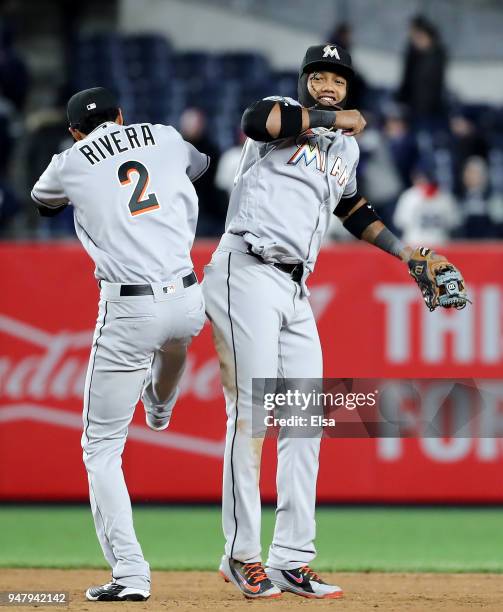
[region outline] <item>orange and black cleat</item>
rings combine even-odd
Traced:
[[[282,591],[287,591],[308,598],[331,599],[339,598],[343,596],[343,591],[339,586],[326,584],[308,565],[298,568],[286,570],[281,570],[267,567],[266,571],[268,576],[272,583]]]
[[[253,599],[261,598],[268,599],[276,598],[280,597],[282,593],[280,589],[275,586],[268,577],[261,562],[244,563],[224,556],[220,566],[220,573],[226,582],[232,582],[242,593],[246,598]]]

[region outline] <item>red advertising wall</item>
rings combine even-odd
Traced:
[[[0,310],[0,500],[78,500],[87,498],[87,481],[80,448],[82,389],[97,309],[98,289],[92,273],[92,263],[78,244],[5,244],[0,244],[2,283]],[[503,378],[503,245],[454,245],[443,251],[464,271],[473,305],[462,311],[427,311],[403,264],[365,245],[354,244],[325,248],[310,283],[324,351],[326,377],[434,377]],[[503,444],[501,439],[475,438],[389,439],[324,439],[318,491],[320,501],[503,502]],[[192,345],[181,397],[168,431],[155,433],[146,427],[140,405],[129,433],[123,462],[132,497],[145,500],[218,501],[220,497],[225,415],[217,362],[208,325]],[[274,440],[267,440],[262,472],[263,499],[274,500]],[[200,242],[194,249],[195,266],[200,276],[214,245]]]

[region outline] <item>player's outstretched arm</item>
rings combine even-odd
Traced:
[[[461,309],[470,301],[466,294],[464,279],[458,269],[454,266],[444,257],[425,247],[415,248],[406,245],[385,226],[367,200],[357,194],[354,198],[349,198],[341,201],[335,211],[347,229],[358,238],[366,241],[400,259],[408,265],[410,275],[414,278],[420,289],[427,307],[432,311],[438,306]]]
[[[352,136],[361,132],[366,126],[365,120],[358,110],[323,110],[315,108],[305,108],[286,99],[263,99],[253,104],[246,109],[242,118],[242,130],[250,138],[257,141],[266,142],[284,138],[295,137],[310,128],[320,127],[342,129],[345,135]]]
[[[337,216],[341,219],[345,228],[356,237],[369,243],[374,245],[407,263],[413,251],[412,247],[406,245],[386,227],[379,217],[370,203],[358,194],[346,200],[342,200],[335,212]]]

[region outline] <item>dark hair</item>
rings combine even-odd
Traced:
[[[107,121],[115,121],[119,113],[119,108],[113,108],[93,115],[84,119],[82,122],[74,126],[74,128],[87,135],[91,132],[97,127],[103,123]]]
[[[438,30],[435,26],[428,18],[420,14],[416,14],[418,15],[413,16],[409,24],[415,29],[423,32],[430,36],[433,41],[438,41],[440,38]]]

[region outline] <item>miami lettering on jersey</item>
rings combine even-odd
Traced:
[[[321,150],[318,143],[315,138],[308,138],[305,141],[298,144],[296,152],[291,156],[287,163],[290,165],[297,165],[302,159],[307,167],[314,162],[317,170],[324,173],[327,172],[327,155],[326,151]],[[347,166],[339,156],[335,160],[330,169],[330,175],[336,177],[339,185],[344,186],[347,182],[349,178],[349,171]]]
[[[103,136],[99,136],[99,127],[95,136],[79,148],[80,151],[92,165],[117,154],[132,149],[144,146],[156,145],[151,129],[147,123],[135,126],[128,126],[123,131],[119,129]]]

